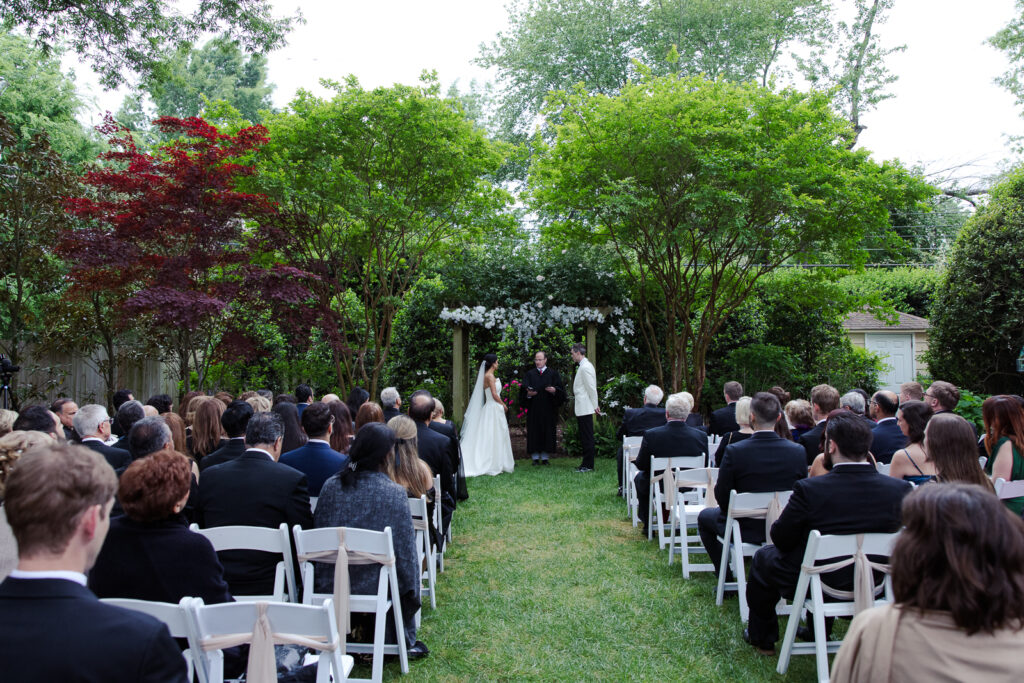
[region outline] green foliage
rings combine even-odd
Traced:
[[[614,377],[599,387],[598,394],[602,410],[612,417],[614,421],[621,422],[622,415],[627,407],[638,407],[643,404],[643,391],[650,383],[634,373],[628,372]]]
[[[1024,288],[1021,281],[1021,265],[1024,261],[1024,169],[1017,169],[993,189],[989,203],[981,207],[968,221],[952,249],[946,270],[938,288],[932,309],[930,338],[927,359],[931,376],[980,393],[1021,393],[1024,389],[1024,376],[1016,372],[1015,362],[1024,343]]]
[[[979,395],[967,389],[960,389],[960,399],[954,411],[957,414],[974,424],[979,433],[984,433],[984,424],[982,412],[982,405],[989,396],[983,395]]]
[[[615,460],[618,449],[622,446],[621,440],[617,438],[618,420],[605,416],[594,415],[595,458]],[[562,425],[562,447],[568,457],[575,458],[582,457],[582,450],[577,421],[574,415],[570,414],[564,417]]]
[[[990,44],[1005,53],[1010,65],[1010,69],[995,80],[1015,97],[1017,105],[1024,105],[1024,0],[1016,0],[1016,16],[1002,29],[989,39]]]
[[[942,272],[932,268],[896,268],[892,269],[869,269],[862,272],[845,276],[839,282],[840,288],[850,295],[861,298],[866,302],[877,303],[885,308],[912,314],[925,318],[929,317],[936,290],[942,278]]]
[[[425,276],[418,280],[403,299],[403,305],[396,315],[393,329],[392,352],[388,357],[381,386],[396,386],[402,396],[406,397],[417,389],[426,388],[446,405],[448,416],[452,414],[451,396],[452,352],[451,330],[438,322],[438,315],[442,307],[444,284],[438,276]]]
[[[283,46],[286,35],[302,15],[280,19],[272,17],[270,0],[209,0],[193,5],[190,13],[174,6],[180,4],[173,0],[161,2],[138,2],[131,0],[66,0],[57,4],[32,0],[0,0],[0,13],[4,28],[20,28],[33,36],[36,44],[45,54],[50,54],[63,42],[92,63],[104,86],[112,89],[128,81],[125,71],[135,72],[145,78],[160,74],[169,51],[194,42],[203,34],[228,32],[238,40],[247,52],[262,53]]]

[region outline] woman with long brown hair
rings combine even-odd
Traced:
[[[418,457],[416,422],[406,416],[400,415],[391,419],[386,425],[395,433],[396,441],[393,457],[388,459],[386,470],[391,479],[407,490],[409,497],[418,498],[433,489],[433,477],[429,466]]]
[[[189,453],[197,462],[221,446],[224,435],[221,423],[221,416],[225,409],[224,403],[211,397],[205,397],[196,408],[191,433],[188,439]],[[192,399],[193,406],[199,397]]]
[[[351,414],[348,409],[347,405],[339,400],[327,403],[331,413],[335,419],[330,439],[331,448],[340,453],[347,455],[354,435],[353,428],[353,422]]]
[[[895,603],[866,610],[854,619],[831,669],[833,683],[886,683],[890,681],[1011,681],[1020,680],[1020,654],[1024,645],[1024,521],[1008,512],[991,493],[976,485],[953,483],[920,487],[905,498],[901,509],[904,528],[896,541],[890,560]]]
[[[1001,478],[1007,481],[1024,479],[1024,408],[1014,397],[1005,395],[995,395],[985,400],[982,406],[983,419],[985,428],[984,445],[989,458],[986,464],[986,471],[990,472],[993,479]],[[1004,504],[1017,515],[1021,515],[1024,510],[1024,496],[1003,500]]]
[[[190,425],[189,414],[194,412],[196,406],[192,406],[191,403],[194,398],[198,396],[203,396],[202,392],[196,391],[189,391],[184,396],[179,403],[178,412],[179,416],[186,422],[186,425]]]
[[[923,446],[938,473],[937,478],[939,482],[956,482],[976,484],[994,492],[991,482],[981,467],[978,458],[976,437],[974,427],[964,418],[953,413],[946,412],[933,416],[926,426]]]
[[[361,427],[366,424],[371,422],[384,423],[383,409],[375,402],[365,402],[359,408],[355,420],[355,431],[358,432]]]

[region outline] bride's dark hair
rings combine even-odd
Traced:
[[[485,365],[484,368],[485,371],[490,369],[497,362],[497,358],[496,354],[492,353],[484,354],[483,360]]]

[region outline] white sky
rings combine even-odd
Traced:
[[[879,32],[887,45],[906,43],[907,51],[889,57],[889,66],[900,78],[890,91],[896,95],[861,120],[866,127],[859,144],[873,151],[877,159],[899,158],[907,164],[922,163],[932,170],[969,162],[975,163],[975,174],[991,173],[1008,155],[1005,135],[1024,134],[1024,125],[1011,96],[992,82],[1007,66],[1003,55],[983,43],[1013,16],[1014,0],[896,0],[894,10]],[[289,36],[289,45],[269,56],[269,80],[275,84],[274,104],[283,107],[300,87],[317,91],[319,78],[339,79],[355,73],[364,87],[416,82],[422,69],[437,69],[444,88],[457,79],[464,90],[471,79],[488,80],[489,74],[472,64],[482,42],[490,42],[506,25],[505,0],[379,0],[372,2],[348,0],[277,0],[278,14],[290,13],[299,5],[307,21]],[[96,121],[105,109],[118,110],[122,94],[101,92],[89,68],[77,67],[80,88],[97,102],[89,117]]]

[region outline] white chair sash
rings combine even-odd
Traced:
[[[675,479],[676,489],[681,488],[687,488],[706,487],[705,506],[709,508],[718,506],[714,492],[714,483],[710,469],[705,469],[706,480],[689,479],[686,471],[681,472],[678,478]]]
[[[772,525],[776,522],[781,515],[783,508],[777,492],[772,497],[767,506],[763,508],[757,508],[734,510],[732,514],[733,519],[756,518],[764,518],[765,522],[766,532],[765,536],[770,543],[771,539],[770,533]]]
[[[270,622],[267,614],[268,602],[257,602],[258,616],[252,633],[227,634],[205,638],[201,644],[203,651],[217,650],[246,644],[250,644],[246,680],[252,683],[276,683],[277,673],[274,644],[292,644],[306,647],[320,651],[335,651],[339,646],[339,642],[328,643],[322,638],[315,638],[294,634],[272,632]]]
[[[663,486],[667,507],[670,511],[675,505],[675,501],[677,490],[677,486],[673,469],[670,467],[664,470],[658,475],[652,478],[652,482],[656,483],[660,481],[664,482]]]
[[[857,550],[855,554],[832,564],[808,566],[802,564],[802,568],[808,575],[818,575],[832,572],[850,565],[854,565],[854,591],[845,591],[833,588],[821,581],[821,588],[824,593],[834,598],[847,601],[853,600],[855,615],[873,606],[876,589],[874,585],[873,570],[878,570],[890,574],[890,564],[872,562],[863,551],[864,534],[857,534]]]

